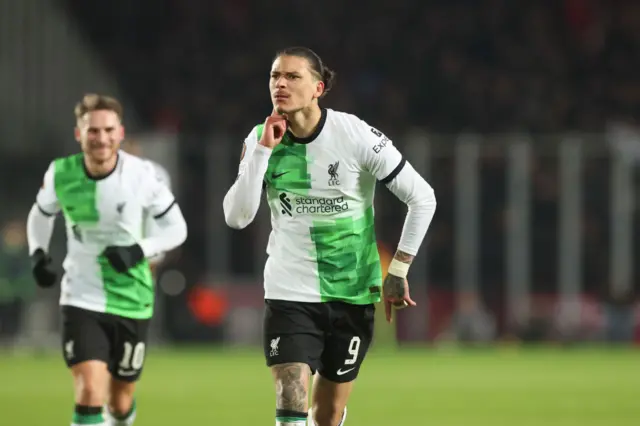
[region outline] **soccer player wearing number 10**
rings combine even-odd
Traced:
[[[423,240],[435,211],[436,203],[433,189],[409,164],[386,136],[355,116],[319,107],[318,101],[330,88],[334,73],[308,48],[290,48],[278,53],[272,65],[269,87],[275,112],[264,123],[255,127],[245,141],[237,179],[225,196],[224,209],[227,225],[240,230],[254,220],[259,206],[263,185],[271,212],[272,230],[267,247],[268,257],[264,273],[266,307],[264,323],[264,353],[276,383],[276,426],[302,426],[306,424],[318,426],[337,426],[345,423],[347,401],[372,338],[375,304],[383,296],[387,320],[391,321],[393,308],[413,306],[406,278],[409,267]],[[374,226],[373,200],[376,181],[383,184],[409,207],[398,247],[383,284]],[[310,410],[308,404],[310,377],[317,372],[313,384]]]
[[[33,261],[33,271],[37,284],[42,287],[51,287],[56,281],[48,251],[56,213],[63,211],[67,233],[67,254],[63,265],[65,272],[61,286],[63,355],[74,377],[75,403],[72,425],[131,426],[136,418],[135,385],[143,368],[148,327],[153,310],[154,289],[149,260],[182,244],[187,237],[187,225],[170,189],[157,175],[151,163],[119,149],[125,131],[121,124],[122,108],[117,100],[106,96],[88,95],[75,107],[76,123],[75,135],[82,148],[82,153],[54,160],[47,171],[27,221],[29,252]],[[157,226],[151,233],[144,235],[145,220],[154,220]]]

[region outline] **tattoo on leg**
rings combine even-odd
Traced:
[[[307,394],[310,371],[308,365],[301,363],[288,363],[274,366],[273,365],[272,370],[274,375],[276,388],[276,408],[301,412],[307,412]]]

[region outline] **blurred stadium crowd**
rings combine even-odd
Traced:
[[[636,70],[640,68],[640,4],[631,0],[520,0],[470,0],[401,2],[328,0],[320,2],[287,0],[277,4],[247,0],[226,1],[218,0],[114,0],[100,13],[95,13],[94,1],[66,0],[69,8],[114,71],[149,123],[158,126],[177,126],[185,130],[210,129],[220,125],[242,134],[269,109],[266,86],[269,65],[275,49],[296,43],[313,47],[339,75],[339,83],[327,102],[337,109],[355,111],[391,133],[417,125],[438,132],[469,130],[488,132],[522,130],[537,132],[554,132],[572,129],[601,132],[609,119],[636,116],[640,102],[640,86]]]

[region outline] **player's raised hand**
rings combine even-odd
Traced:
[[[286,117],[275,112],[272,115],[266,118],[262,135],[259,144],[271,149],[272,149],[280,143],[285,134],[287,127]]]
[[[402,309],[408,306],[416,306],[416,304],[410,297],[408,282],[406,278],[399,277],[388,273],[383,284],[383,300],[386,318],[390,324],[393,320],[392,316],[393,308],[397,310]]]

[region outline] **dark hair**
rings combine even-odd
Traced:
[[[274,59],[274,60],[281,56],[294,56],[304,58],[309,62],[312,71],[325,85],[324,91],[321,97],[332,89],[335,79],[336,73],[324,64],[321,58],[312,50],[306,47],[295,46],[297,47],[289,47],[278,51]]]
[[[81,119],[86,113],[101,110],[106,110],[115,112],[118,116],[120,120],[122,120],[123,112],[123,108],[119,101],[112,97],[95,94],[86,94],[81,101],[76,104],[74,111],[77,120]]]

